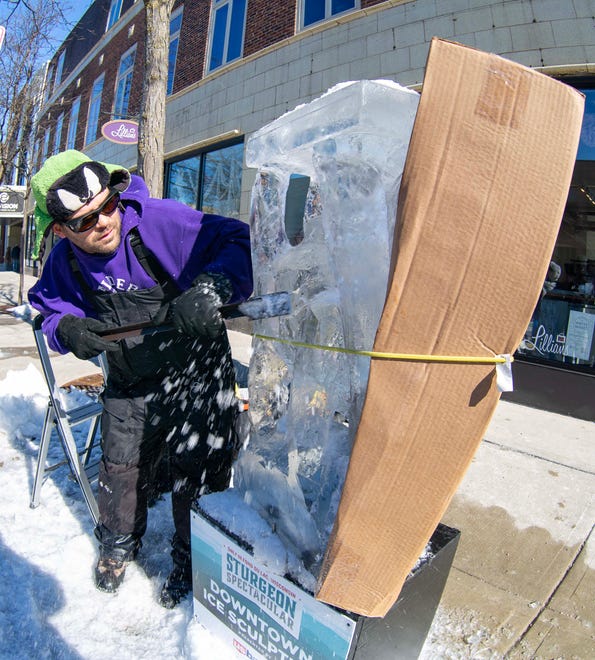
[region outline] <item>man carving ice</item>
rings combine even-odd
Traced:
[[[248,225],[237,220],[201,213],[173,200],[151,198],[143,180],[119,166],[92,161],[80,152],[70,150],[49,158],[31,181],[36,207],[37,252],[49,231],[61,239],[49,253],[40,279],[29,293],[30,303],[44,316],[43,330],[52,349],[87,360],[106,350],[109,372],[102,398],[102,460],[100,464],[98,502],[100,517],[95,533],[99,543],[99,557],[95,571],[96,587],[114,593],[122,583],[127,565],[139,552],[147,520],[147,502],[160,458],[168,445],[172,480],[172,509],[175,531],[172,541],[173,569],[162,588],[160,602],[164,607],[173,608],[191,589],[190,534],[190,505],[201,494],[227,488],[235,446],[234,375],[226,329],[217,308],[223,303],[241,300],[251,295],[252,279]],[[158,323],[166,318],[176,327],[173,332],[109,342],[96,334],[103,329],[149,320]]]

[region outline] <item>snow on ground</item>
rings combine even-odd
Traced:
[[[25,370],[10,372],[0,385],[0,658],[30,659],[39,658],[149,658],[158,660],[171,658],[224,659],[234,656],[193,618],[192,601],[188,598],[172,611],[165,610],[156,602],[159,590],[170,569],[169,540],[173,532],[168,495],[150,510],[148,530],[138,560],[129,566],[124,584],[117,594],[106,594],[94,589],[93,574],[97,553],[92,521],[76,483],[70,479],[67,465],[55,470],[42,486],[40,507],[31,510],[29,502],[39,439],[47,399],[45,381],[33,364]],[[63,459],[63,452],[55,437],[50,446],[49,462],[53,463]],[[74,399],[88,396],[76,391],[66,395]],[[84,443],[84,429],[81,425],[76,431]]]
[[[157,602],[159,591],[171,567],[169,540],[173,532],[168,495],[149,510],[148,528],[138,560],[128,567],[125,581],[116,595],[99,592],[94,586],[93,571],[97,557],[92,521],[77,484],[71,479],[66,464],[51,473],[43,485],[39,507],[31,510],[29,503],[47,397],[46,385],[41,374],[32,364],[23,371],[10,371],[0,385],[0,659],[30,660],[38,658],[94,660],[108,658],[165,660],[169,659],[224,660],[239,657],[194,619],[192,601],[189,597],[173,610],[165,610]],[[439,612],[421,657],[426,659],[474,657],[468,654],[473,645],[466,641],[460,654],[444,647],[444,628],[450,622]],[[48,462],[52,464],[64,459],[60,444],[55,436],[51,441]],[[74,391],[64,396],[75,406],[88,396],[84,392]],[[86,427],[82,425],[74,429],[77,442],[84,446]]]

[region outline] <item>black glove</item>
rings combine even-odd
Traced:
[[[214,338],[220,333],[224,325],[222,317],[218,308],[231,297],[232,289],[230,282],[224,276],[218,275],[204,274],[195,279],[192,286],[170,303],[171,317],[173,324],[179,331],[191,336],[197,337]]]
[[[87,360],[98,355],[104,351],[110,351],[119,350],[115,342],[110,342],[101,338],[96,332],[107,329],[106,324],[94,318],[83,318],[70,314],[66,314],[59,322],[56,329],[56,335],[61,344],[80,359]]]

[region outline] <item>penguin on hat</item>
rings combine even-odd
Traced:
[[[121,166],[95,161],[77,150],[68,150],[47,158],[42,168],[31,178],[31,187],[35,201],[34,217],[36,236],[32,259],[39,259],[43,252],[42,245],[54,222],[63,222],[67,220],[94,197],[107,187],[123,192],[127,189],[130,183],[130,172]]]

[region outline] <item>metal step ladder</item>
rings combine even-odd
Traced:
[[[97,524],[99,517],[97,502],[92,487],[92,482],[97,478],[98,462],[92,462],[91,454],[100,436],[100,423],[103,406],[99,401],[86,403],[74,408],[65,408],[64,393],[57,383],[46,339],[41,328],[43,317],[37,316],[33,321],[33,330],[44,376],[48,386],[49,394],[40,441],[36,470],[32,490],[30,504],[31,508],[35,508],[39,505],[41,488],[48,473],[67,463],[74,479],[78,483],[94,523]],[[60,440],[66,459],[52,465],[46,465],[50,442],[54,429]],[[90,423],[84,448],[78,449],[72,428],[86,422]],[[105,380],[107,370],[105,356],[101,355],[98,360]]]

